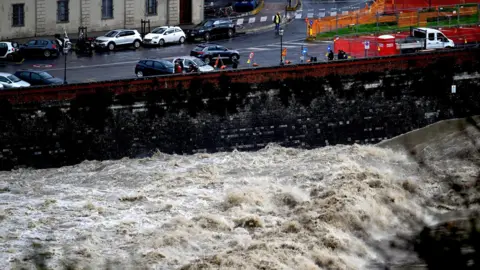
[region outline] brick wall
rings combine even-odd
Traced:
[[[226,77],[221,78],[218,87],[198,80],[192,81],[188,89],[181,88],[159,91],[151,91],[140,100],[127,93],[115,96],[108,91],[98,91],[94,94],[81,96],[69,102],[55,104],[21,105],[11,105],[4,100],[0,106],[0,169],[9,169],[15,166],[49,167],[76,163],[86,159],[114,159],[127,156],[134,157],[147,156],[157,150],[169,153],[185,153],[227,151],[234,149],[245,150],[255,150],[273,142],[286,146],[309,148],[338,144],[375,143],[443,119],[480,114],[480,78],[476,72],[480,68],[477,60],[457,66],[450,59],[433,63],[423,68],[381,72],[369,72],[347,75],[332,74],[324,77],[309,77],[268,82],[259,84],[233,83]],[[451,84],[456,84],[457,93],[451,94]]]

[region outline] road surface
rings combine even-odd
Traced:
[[[240,63],[239,68],[248,67],[247,60],[250,53],[254,52],[254,61],[260,66],[267,66],[278,65],[280,61],[281,47],[287,48],[287,59],[293,63],[299,63],[302,49],[306,47],[310,56],[316,56],[319,61],[323,61],[328,47],[331,42],[325,42],[309,43],[305,42],[306,33],[304,18],[314,13],[318,15],[319,10],[326,10],[327,15],[332,9],[338,10],[342,7],[352,6],[354,2],[333,2],[329,1],[305,0],[301,10],[297,11],[295,19],[289,24],[284,27],[284,35],[281,42],[280,37],[274,35],[273,27],[262,32],[240,35],[228,40],[219,40],[210,42],[238,50],[240,54]],[[137,50],[130,49],[113,52],[99,52],[90,57],[83,57],[70,53],[67,58],[67,82],[72,83],[124,79],[133,78],[135,65],[140,59],[155,58],[172,59],[176,57],[188,55],[197,44],[186,43],[181,45],[173,45],[157,48],[141,48]],[[22,64],[0,67],[0,72],[7,72],[12,73],[21,69],[42,69],[59,78],[64,78],[64,55],[52,60],[34,59],[25,60]]]

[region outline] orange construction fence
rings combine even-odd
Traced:
[[[399,11],[393,14],[384,15],[385,0],[378,0],[370,6],[366,5],[364,8],[349,12],[346,14],[325,17],[316,19],[312,18],[306,18],[305,20],[307,28],[307,36],[314,39],[318,33],[334,31],[337,29],[351,27],[364,24],[382,24],[389,23],[396,24],[398,28],[413,26],[427,26],[427,20],[434,18],[447,17],[455,19],[459,16],[471,16],[479,13],[478,6],[436,7],[436,11],[423,12],[418,10],[412,11]]]

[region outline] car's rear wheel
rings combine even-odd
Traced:
[[[204,34],[204,39],[205,41],[209,41],[211,38],[211,36],[209,32],[208,32]]]
[[[45,50],[43,53],[44,57],[49,58],[51,57],[51,52],[49,50]]]
[[[165,43],[164,39],[160,39],[158,44],[161,46],[164,46],[165,44]]]
[[[137,71],[136,74],[138,78],[142,78],[144,76],[142,71]]]
[[[205,57],[204,61],[208,66],[211,62],[211,57]]]
[[[182,36],[179,40],[179,43],[182,44],[185,42],[185,37]]]
[[[8,62],[9,61],[13,61],[14,59],[14,58],[13,54],[8,54],[7,57]]]
[[[115,49],[115,45],[113,42],[108,44],[108,48],[111,52],[112,51]]]
[[[231,38],[232,38],[234,33],[232,29],[229,29],[227,33],[228,37]]]
[[[236,54],[233,54],[230,58],[230,59],[232,62],[238,60],[239,58],[240,57]]]

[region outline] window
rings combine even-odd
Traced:
[[[41,80],[41,78],[38,74],[34,73],[31,73],[31,79],[36,80]]]
[[[175,29],[176,34],[177,33],[181,32],[183,31],[179,29]]]
[[[12,6],[13,10],[12,15],[12,26],[17,27],[23,27],[24,25],[24,16],[25,18],[24,9],[24,4],[13,4]]]
[[[165,32],[165,35],[168,35],[173,33],[175,31],[172,29],[168,30]]]
[[[10,83],[10,81],[4,77],[2,76],[0,76],[0,82],[9,83]]]
[[[216,51],[217,49],[217,47],[215,46],[210,46],[209,48],[208,46],[208,51]]]
[[[146,14],[149,15],[157,15],[157,0],[146,0]]]
[[[29,41],[27,44],[28,46],[32,46],[36,45],[37,41],[35,40],[31,40],[33,41]]]
[[[38,74],[41,76],[39,77],[42,77],[44,79],[50,79],[54,77],[52,76],[46,72],[42,72]]]
[[[61,0],[57,1],[57,22],[68,22],[69,20],[69,0]]]
[[[21,81],[19,78],[14,75],[11,75],[7,76],[8,79],[13,82],[17,82]]]
[[[435,34],[433,33],[429,33],[428,36],[428,40],[432,41],[435,40]]]
[[[153,66],[153,61],[145,61],[145,65],[148,66]]]
[[[102,0],[102,19],[112,19],[113,17],[113,0]]]
[[[154,62],[154,68],[159,69],[163,69],[164,67],[162,63],[158,62]]]
[[[30,78],[30,73],[28,72],[23,72],[19,74],[19,77],[25,79],[23,78],[28,78],[26,79]]]

